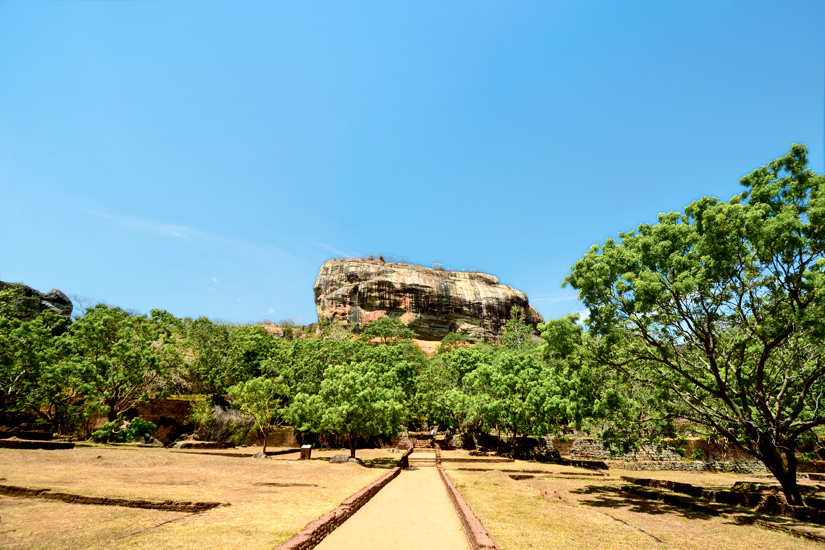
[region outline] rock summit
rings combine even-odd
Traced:
[[[459,272],[400,263],[387,263],[379,259],[332,259],[323,264],[314,286],[316,307],[319,319],[337,320],[358,332],[369,322],[387,315],[400,317],[422,340],[440,340],[450,332],[455,332],[473,341],[497,342],[513,307],[518,306],[523,312],[525,321],[534,326],[543,321],[541,315],[531,307],[525,293],[500,283],[497,277],[479,272]]]
[[[19,284],[23,296],[28,297],[36,297],[39,301],[39,309],[42,311],[49,310],[67,320],[71,317],[73,306],[71,300],[62,292],[56,289],[52,289],[47,293],[43,293],[26,285],[19,283],[12,283],[0,281],[0,290],[6,287]]]

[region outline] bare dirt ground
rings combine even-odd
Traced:
[[[357,455],[373,468],[352,464],[330,465],[327,458],[347,451],[313,451],[313,461],[298,461],[296,452],[264,460],[248,458],[257,448],[224,452],[175,452],[165,449],[103,446],[92,446],[63,451],[31,451],[0,449],[0,483],[83,495],[155,500],[214,501],[230,504],[199,514],[92,505],[0,496],[0,548],[5,550],[36,549],[242,549],[271,549],[387,471],[401,455],[383,450],[359,450]],[[447,470],[477,514],[505,550],[565,548],[574,549],[675,549],[736,548],[740,550],[822,548],[820,544],[754,526],[737,525],[730,516],[714,517],[638,497],[622,491],[620,475],[666,479],[710,487],[729,487],[736,481],[767,481],[764,477],[726,474],[609,471],[607,476],[593,476],[593,472],[571,467],[524,462],[496,463],[444,463]],[[382,544],[407,546],[410,540],[385,527],[391,513],[410,525],[437,505],[424,501],[405,511],[395,506],[427,483],[413,472],[405,472],[385,488],[373,502],[387,515],[367,522],[383,526]],[[430,532],[439,540],[456,527],[442,527],[426,520],[415,532]],[[767,520],[825,534],[825,528],[763,516]],[[539,470],[532,478],[517,480],[504,470]],[[540,495],[543,489],[556,490],[562,499],[554,501]],[[391,489],[396,483],[404,497],[393,497]],[[447,511],[435,511],[435,517],[448,517]]]
[[[367,468],[354,464],[330,465],[322,455],[341,454],[345,451],[315,452],[311,461],[297,461],[297,454],[280,455],[264,460],[244,457],[260,449],[240,449],[238,458],[200,452],[175,452],[165,449],[95,446],[63,451],[29,451],[0,449],[0,484],[44,489],[82,495],[154,500],[215,501],[231,504],[199,514],[189,514],[108,506],[70,504],[44,500],[0,496],[0,549],[121,549],[270,549],[288,539],[311,521],[333,508],[350,495],[388,472],[381,467]],[[358,450],[358,456],[370,463],[386,467],[395,462],[399,455],[381,450]]]
[[[666,471],[656,472],[636,472],[609,470],[606,477],[592,476],[594,472],[572,467],[517,461],[509,464],[478,464],[444,463],[448,473],[484,524],[504,550],[549,549],[665,549],[704,550],[708,548],[735,548],[739,550],[778,549],[788,550],[822,548],[821,544],[754,526],[737,525],[730,516],[715,517],[635,496],[619,489],[625,483],[618,476],[623,475],[680,481],[710,487],[729,487],[736,481],[769,481],[764,478],[732,474],[709,474]],[[764,519],[821,533],[825,530],[803,523],[760,516]],[[518,474],[503,470],[540,470],[544,472],[528,479],[516,480],[509,476]],[[541,490],[556,490],[562,499],[552,500],[541,495]],[[465,469],[483,467],[489,471],[469,471]],[[742,514],[748,514],[747,509],[740,509]]]

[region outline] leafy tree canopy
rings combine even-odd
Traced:
[[[408,328],[404,322],[398,317],[385,316],[367,324],[362,333],[362,337],[367,340],[379,338],[382,344],[391,344],[397,340],[412,339],[416,337],[415,332]]]
[[[26,296],[20,285],[9,285],[0,289],[0,417],[0,421],[13,423],[23,415],[33,415],[41,420],[51,422],[55,431],[59,431],[68,411],[68,400],[71,395],[71,380],[63,366],[65,337],[59,335],[65,330],[66,320],[50,311],[40,311],[38,298]]]
[[[510,313],[510,317],[506,323],[501,338],[502,345],[518,352],[528,352],[537,348],[538,344],[537,340],[535,339],[536,333],[532,326],[528,325],[523,318],[523,312],[519,306],[512,306]]]
[[[291,419],[300,429],[316,432],[326,432],[345,436],[349,442],[351,457],[355,457],[357,442],[359,437],[396,434],[407,416],[403,393],[394,374],[375,361],[362,361],[345,364],[332,365],[326,369],[319,393],[311,395],[302,393],[296,396],[289,413]]]
[[[288,405],[289,388],[284,382],[282,378],[272,379],[262,376],[231,386],[227,391],[234,407],[254,421],[256,429],[260,431],[263,439],[263,453],[266,453],[267,438],[272,428],[283,423],[284,414]]]
[[[172,328],[162,320],[166,317],[158,312],[151,317],[143,315],[133,315],[121,309],[100,304],[87,310],[84,316],[73,322],[67,334],[70,338],[73,358],[80,379],[81,391],[91,403],[95,404],[106,414],[109,421],[114,421],[118,415],[136,402],[164,389],[162,383],[167,376],[168,366],[178,357],[173,346]]]
[[[628,381],[655,389],[654,396],[661,401],[660,412],[646,411],[661,419],[663,415],[682,418],[721,436],[761,460],[779,480],[790,503],[803,504],[796,483],[796,452],[799,442],[825,422],[822,406],[825,384],[825,178],[807,168],[807,147],[793,144],[789,153],[739,180],[746,190],[725,202],[708,196],[689,204],[684,211],[661,214],[656,224],[647,224],[593,248],[575,264],[566,282],[575,288],[590,311],[589,326],[598,338],[598,360],[624,373]]]

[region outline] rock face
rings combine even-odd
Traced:
[[[64,293],[56,289],[51,290],[45,294],[25,285],[17,283],[9,283],[0,281],[0,290],[9,286],[20,285],[24,296],[29,297],[37,297],[40,302],[40,307],[41,311],[50,310],[56,314],[63,316],[66,320],[70,319],[73,308],[71,301]]]
[[[544,321],[538,312],[530,306],[525,293],[501,284],[495,276],[477,272],[456,272],[405,264],[386,263],[380,260],[366,259],[334,259],[326,262],[321,268],[314,287],[316,307],[319,319],[338,320],[358,331],[370,322],[386,315],[399,316],[422,340],[441,340],[448,332],[457,332],[472,341],[497,342],[510,315],[511,308],[516,305],[524,311],[526,323],[534,325]]]

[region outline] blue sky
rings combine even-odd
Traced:
[[[315,2],[155,0],[144,1],[0,0],[0,278],[143,312],[159,307],[179,316],[205,316],[238,323],[293,317],[303,324],[316,321],[312,287],[320,265],[330,257],[384,255],[421,264],[480,269],[525,292],[546,319],[583,309],[573,290],[559,287],[571,266],[593,244],[708,194],[727,199],[739,190],[738,178],[786,152],[791,142],[808,143],[812,169],[823,173],[825,82],[825,2],[590,2]]]

